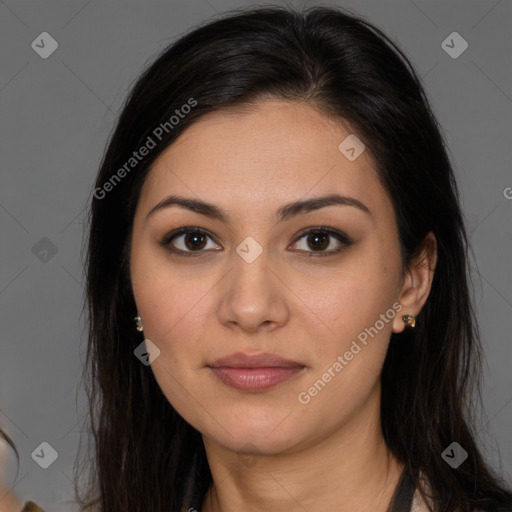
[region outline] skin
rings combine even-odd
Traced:
[[[393,206],[379,181],[369,150],[350,162],[337,148],[350,132],[339,122],[327,118],[307,103],[268,100],[241,111],[230,110],[208,115],[190,127],[156,160],[141,191],[133,223],[130,271],[133,290],[145,336],[158,346],[161,355],[150,365],[163,392],[174,408],[202,434],[214,482],[203,503],[203,511],[369,511],[386,511],[403,467],[386,448],[380,429],[380,374],[391,333],[404,330],[403,314],[418,314],[428,295],[435,265],[435,251],[424,251],[406,272],[402,271],[397,227]],[[229,388],[214,376],[206,364],[233,352],[274,353],[305,365],[304,371],[266,391],[254,393]],[[357,335],[374,324],[396,302],[403,307],[306,405],[298,401],[299,392],[307,391],[350,346]],[[371,215],[353,206],[333,205],[278,222],[273,213],[286,203],[334,193],[354,198],[366,205]],[[213,235],[206,238],[199,256],[179,257],[157,243],[167,234],[182,225],[200,227]],[[175,206],[161,209],[147,216],[152,208],[170,194],[204,200],[226,211],[227,223]],[[301,230],[323,226],[344,231],[354,242],[346,247],[332,236],[327,239],[323,253],[342,247],[343,251],[324,257],[316,256],[315,245]],[[264,250],[252,264],[241,258],[235,249],[250,235]],[[178,235],[169,246],[193,252],[190,236]]]
[[[22,508],[22,504],[16,495],[10,489],[11,485],[8,484],[6,476],[4,473],[4,467],[6,466],[8,453],[11,449],[5,441],[0,436],[0,511],[5,512],[19,512]]]
[[[0,509],[3,512],[20,512],[23,506],[17,497],[6,488],[7,487],[0,486]]]

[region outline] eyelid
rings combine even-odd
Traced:
[[[316,226],[305,228],[297,233],[296,240],[301,239],[304,235],[312,233],[322,233],[326,234],[335,235],[345,243],[352,244],[353,240],[344,232],[335,228],[330,227],[325,225]]]
[[[340,248],[327,251],[309,251],[299,250],[296,252],[305,254],[308,257],[325,257],[337,255],[355,242],[345,233],[337,229],[322,225],[323,226],[309,227],[302,230],[297,234],[294,241],[291,245],[297,244],[299,240],[310,234],[319,233],[325,234],[335,238],[341,246]]]
[[[180,249],[170,249],[169,246],[173,239],[184,234],[194,233],[198,233],[205,236],[210,238],[218,245],[219,245],[215,238],[211,233],[204,229],[197,226],[187,225],[183,225],[173,230],[162,237],[158,242],[162,246],[170,250],[174,253],[185,254],[193,254],[195,253],[200,254],[207,251],[184,251]]]
[[[305,228],[296,234],[293,242],[289,245],[294,245],[302,238],[307,235],[314,233],[323,233],[334,237],[343,247],[339,249],[327,251],[309,251],[299,250],[296,252],[308,254],[308,257],[313,256],[327,256],[340,253],[343,249],[353,244],[353,240],[345,233],[337,229],[322,225],[323,226],[313,226]],[[186,251],[179,249],[174,249],[169,247],[173,239],[185,234],[194,233],[198,233],[212,239],[218,245],[219,245],[214,236],[208,231],[198,226],[185,225],[176,228],[162,237],[162,239],[157,243],[175,254],[187,256],[199,256],[208,251],[203,250],[195,251]]]

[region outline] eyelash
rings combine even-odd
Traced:
[[[299,250],[299,252],[305,252],[310,257],[326,257],[341,253],[346,248],[354,243],[345,233],[326,226],[319,226],[321,227],[309,228],[299,233],[298,238],[292,243],[294,244],[301,239],[310,234],[322,234],[331,235],[341,243],[342,247],[338,249],[329,251],[305,251]],[[200,227],[192,226],[182,226],[163,237],[158,243],[165,248],[174,254],[185,257],[199,257],[205,250],[193,251],[184,251],[180,249],[174,249],[170,247],[170,243],[179,236],[185,234],[200,234],[214,239],[209,233]]]

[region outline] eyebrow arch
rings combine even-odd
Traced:
[[[371,216],[371,212],[367,206],[357,199],[337,194],[331,194],[323,196],[303,200],[299,200],[285,205],[276,210],[275,219],[281,222],[301,214],[305,214],[322,208],[334,205],[347,206],[355,207]],[[170,195],[162,200],[152,208],[146,217],[146,219],[157,211],[173,206],[178,206],[225,223],[229,221],[228,214],[213,204],[198,200],[174,195]]]

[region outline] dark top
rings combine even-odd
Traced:
[[[25,503],[23,509],[22,508],[21,512],[44,512],[44,510],[38,506],[38,505],[31,501],[29,501]]]

